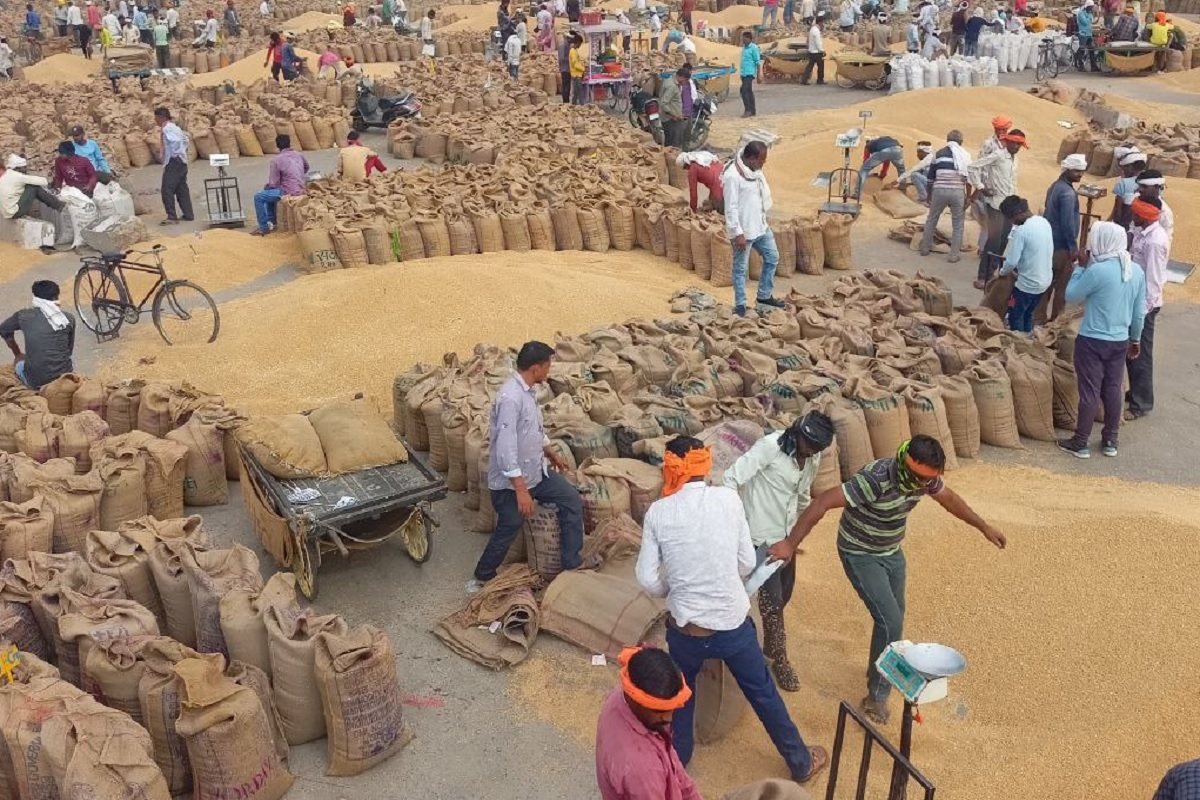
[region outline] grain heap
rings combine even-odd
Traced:
[[[883,270],[852,274],[834,283],[832,298],[817,298],[791,293],[786,311],[772,312],[761,319],[738,319],[726,308],[652,322],[640,318],[575,336],[559,336],[547,387],[539,387],[547,433],[559,451],[580,466],[580,485],[604,484],[583,499],[588,532],[600,521],[630,511],[640,488],[627,479],[590,469],[591,459],[630,458],[661,464],[663,444],[674,434],[696,435],[718,423],[746,422],[771,430],[784,427],[795,417],[814,407],[830,415],[836,427],[836,445],[814,491],[846,479],[870,459],[891,456],[901,441],[918,432],[942,441],[950,464],[979,455],[981,443],[1021,449],[1020,436],[1053,442],[1055,427],[1073,429],[1077,403],[1072,357],[1077,319],[1064,318],[1028,339],[1008,332],[995,312],[982,308],[954,310],[949,291],[938,279]],[[428,464],[447,475],[448,488],[467,491],[466,507],[480,509],[475,529],[489,532],[495,522],[480,476],[487,470],[488,410],[495,392],[511,372],[511,353],[480,344],[467,364],[452,359],[439,368],[420,364],[395,379],[395,423],[413,449],[428,451]]]
[[[284,198],[280,228],[299,232],[309,267],[316,270],[446,255],[535,250],[627,251],[639,247],[675,262],[716,286],[731,286],[732,249],[720,217],[711,212],[691,213],[685,200],[686,174],[675,162],[676,152],[645,143],[645,134],[621,125],[597,108],[550,106],[540,110],[517,108],[488,120],[450,117],[392,126],[391,150],[399,156],[462,165],[446,169],[390,173],[366,187],[349,186],[333,180],[311,185],[306,197]],[[824,268],[851,269],[850,219],[838,216],[817,221],[785,220],[774,226],[781,253],[778,274],[785,277],[797,270],[816,275]],[[486,94],[480,99],[486,108],[502,95]],[[762,265],[752,257],[751,275]]]
[[[1160,170],[1165,177],[1186,178],[1200,178],[1200,133],[1196,126],[1179,123],[1170,126],[1140,123],[1131,128],[1115,130],[1093,123],[1087,128],[1075,129],[1063,137],[1057,154],[1060,160],[1073,153],[1081,153],[1088,161],[1088,174],[1111,177],[1120,175],[1119,165],[1114,157],[1115,148],[1119,146],[1135,146],[1148,156],[1148,168]]]
[[[73,124],[83,124],[113,164],[127,169],[160,162],[161,134],[153,119],[153,108],[162,105],[173,110],[177,123],[191,135],[190,157],[206,158],[212,151],[252,157],[275,152],[274,139],[278,132],[290,133],[295,149],[314,150],[333,146],[349,128],[345,110],[312,97],[306,86],[265,82],[242,94],[228,94],[213,87],[197,89],[152,78],[144,91],[135,78],[121,82],[118,95],[114,97],[106,82],[82,85],[35,85],[10,82],[7,89],[11,100],[0,114],[0,152],[25,152],[34,172],[45,173],[52,167],[55,148]]]

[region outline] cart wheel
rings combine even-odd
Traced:
[[[857,86],[857,82],[838,74],[836,78],[837,85],[842,88],[852,89]]]
[[[401,538],[408,555],[415,563],[423,564],[431,557],[433,540],[432,533],[434,525],[431,519],[423,512],[418,509],[410,517],[400,532]]]
[[[315,601],[318,591],[316,579],[317,549],[317,544],[302,533],[295,536],[298,545],[294,554],[292,568],[297,580],[297,586],[306,598]]]
[[[864,83],[865,87],[870,90],[876,91],[884,88],[887,82],[882,78],[879,79],[869,80]]]

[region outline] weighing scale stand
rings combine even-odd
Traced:
[[[229,156],[225,154],[214,154],[209,157],[210,166],[217,168],[218,178],[205,179],[204,183],[209,219],[209,227],[220,227],[241,228],[245,226],[246,218],[242,205],[238,179],[227,174],[226,169],[229,163]]]
[[[1108,193],[1106,187],[1094,185],[1080,185],[1075,192],[1086,199],[1086,208],[1082,215],[1079,243],[1079,253],[1086,251],[1087,240],[1091,225],[1100,219],[1099,215],[1093,213],[1093,205],[1096,200],[1106,197]]]
[[[863,122],[862,126],[848,130],[836,137],[835,146],[843,150],[843,166],[828,173],[828,190],[827,201],[818,208],[821,213],[844,214],[856,218],[861,210],[861,186],[858,170],[852,167],[852,152],[860,147],[867,120],[873,115],[868,109],[858,113]],[[819,178],[826,177],[820,174]]]

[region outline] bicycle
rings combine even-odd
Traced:
[[[97,335],[98,340],[103,341],[117,337],[123,323],[136,324],[146,311],[145,306],[153,298],[150,312],[156,329],[168,345],[188,343],[213,343],[220,331],[220,316],[215,302],[206,290],[187,280],[171,280],[163,267],[162,259],[163,245],[157,245],[149,251],[130,250],[83,257],[74,281],[74,299],[77,313],[84,326]],[[138,273],[155,276],[154,283],[138,303],[131,303],[128,273]],[[134,254],[153,257],[154,263],[128,259]]]
[[[40,40],[31,34],[26,33],[20,53],[24,60],[26,66],[31,66],[39,62],[43,56]]]
[[[1049,37],[1042,40],[1039,45],[1039,55],[1036,67],[1035,74],[1038,81],[1057,78],[1061,73],[1068,71],[1076,66],[1075,58],[1080,47],[1078,37]]]

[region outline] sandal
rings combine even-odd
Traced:
[[[796,692],[800,690],[801,686],[798,676],[788,661],[781,659],[769,659],[768,662],[775,679],[777,685],[780,690],[790,692]]]
[[[868,696],[860,701],[859,708],[870,721],[879,725],[887,725],[890,718],[890,713],[888,709],[886,701],[877,701]]]
[[[812,764],[808,773],[805,777],[795,780],[802,784],[810,782],[815,776],[828,766],[829,758],[828,751],[823,746],[808,747],[809,754]]]
[[[1132,422],[1146,416],[1146,412],[1137,412],[1130,409],[1124,412],[1123,419],[1126,422]]]
[[[986,282],[982,280],[977,280],[973,282],[973,287],[978,290],[982,291],[986,289]]]

